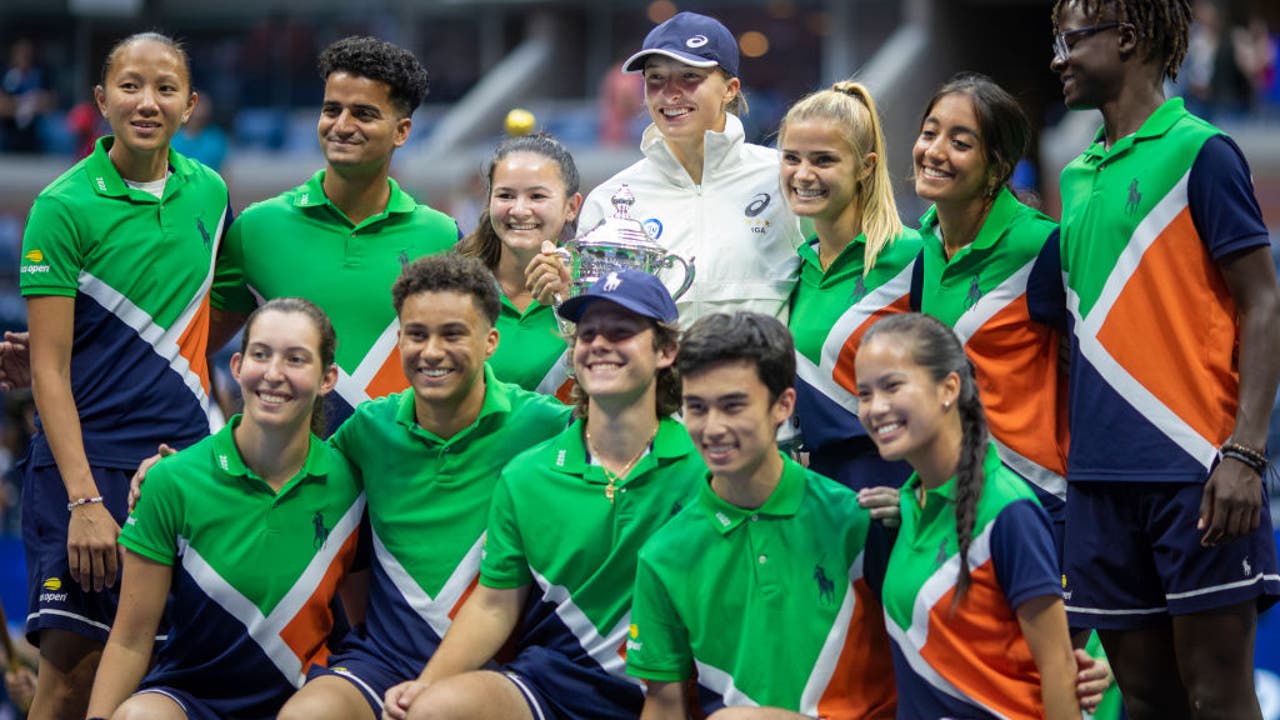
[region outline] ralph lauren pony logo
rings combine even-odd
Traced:
[[[1138,179],[1134,178],[1131,183],[1128,190],[1128,198],[1125,209],[1127,215],[1133,215],[1137,213],[1142,199],[1142,196],[1138,189]]]
[[[820,565],[816,565],[813,576],[817,584],[819,593],[819,598],[821,602],[828,605],[833,602],[835,586],[832,580],[828,577],[823,569]]]
[[[313,523],[315,534],[313,542],[313,548],[318,549],[323,548],[330,533],[330,529],[325,527],[322,512],[316,511],[313,517]]]
[[[205,226],[202,219],[197,218],[196,221],[197,228],[201,235],[205,246],[210,248],[212,241],[212,239]]]

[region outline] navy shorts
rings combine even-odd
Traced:
[[[1253,534],[1219,546],[1203,547],[1200,543],[1202,532],[1196,528],[1204,485],[1200,483],[1132,482],[1081,482],[1068,485],[1064,571],[1064,597],[1071,627],[1129,631],[1167,622],[1168,617],[1212,610],[1256,599],[1261,611],[1280,598],[1280,575],[1265,489],[1261,525]]]
[[[588,667],[574,662],[559,651],[539,646],[524,648],[513,661],[503,666],[502,672],[518,686],[525,697],[535,718],[551,720],[632,720],[639,716],[644,703],[644,695],[638,680],[616,678],[598,667]]]
[[[189,693],[175,688],[163,686],[156,686],[140,690],[135,694],[153,693],[163,695],[178,704],[189,720],[221,720],[226,717],[225,713],[215,711],[212,707],[197,699]]]
[[[404,662],[392,662],[384,658],[363,634],[363,629],[348,634],[341,647],[328,657],[327,667],[313,665],[307,675],[308,681],[321,675],[331,675],[343,678],[351,683],[364,695],[376,718],[381,718],[383,711],[383,699],[390,688],[401,683],[417,678],[425,666],[425,662],[415,668]]]
[[[29,462],[22,467],[22,534],[28,573],[28,613],[26,625],[27,640],[37,645],[40,631],[47,629],[66,630],[102,643],[106,642],[118,602],[119,577],[114,586],[98,592],[84,590],[71,578],[67,555],[68,496],[56,466],[35,467]],[[118,524],[123,525],[127,517],[127,495],[133,471],[111,468],[91,467],[91,472],[106,506]]]

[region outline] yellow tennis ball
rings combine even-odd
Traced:
[[[536,121],[535,116],[528,110],[521,108],[514,108],[507,113],[504,123],[505,130],[509,136],[523,136],[529,134],[534,128]]]

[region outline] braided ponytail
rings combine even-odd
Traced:
[[[983,466],[985,461],[988,442],[987,424],[976,381],[974,368],[953,330],[935,318],[917,313],[902,313],[888,316],[874,324],[863,337],[860,345],[865,348],[878,336],[893,335],[902,339],[914,362],[926,371],[933,380],[940,383],[954,372],[961,381],[956,407],[962,433],[960,451],[956,467],[956,487],[955,516],[960,568],[952,605],[953,611],[961,603],[971,584],[971,573],[968,556],[976,523],[978,506],[985,478]]]

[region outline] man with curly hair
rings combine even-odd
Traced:
[[[388,174],[392,156],[410,137],[413,112],[428,92],[428,73],[409,50],[369,37],[347,37],[332,44],[321,52],[317,66],[326,86],[318,124],[318,139],[327,164],[303,185],[248,207],[228,231],[218,262],[211,298],[210,350],[218,348],[230,339],[256,305],[276,297],[299,296],[315,302],[329,315],[341,340],[336,355],[341,379],[329,402],[328,427],[335,428],[362,401],[405,389],[408,383],[398,370],[395,355],[397,321],[382,291],[390,287],[404,266],[417,257],[450,249],[460,236],[454,219],[414,200]]]
[[[1108,653],[1130,718],[1262,718],[1252,682],[1257,613],[1280,598],[1280,578],[1264,486],[1267,418],[1280,371],[1280,331],[1275,322],[1280,300],[1268,239],[1245,159],[1236,144],[1219,129],[1187,112],[1180,98],[1165,99],[1163,81],[1175,79],[1186,50],[1191,10],[1189,0],[1058,0],[1054,9],[1055,41],[1051,69],[1060,76],[1067,108],[1100,110],[1103,124],[1089,147],[1062,171],[1061,260],[1073,335],[1070,384],[1070,436],[1064,570],[1066,610],[1073,626],[1096,628]]]

